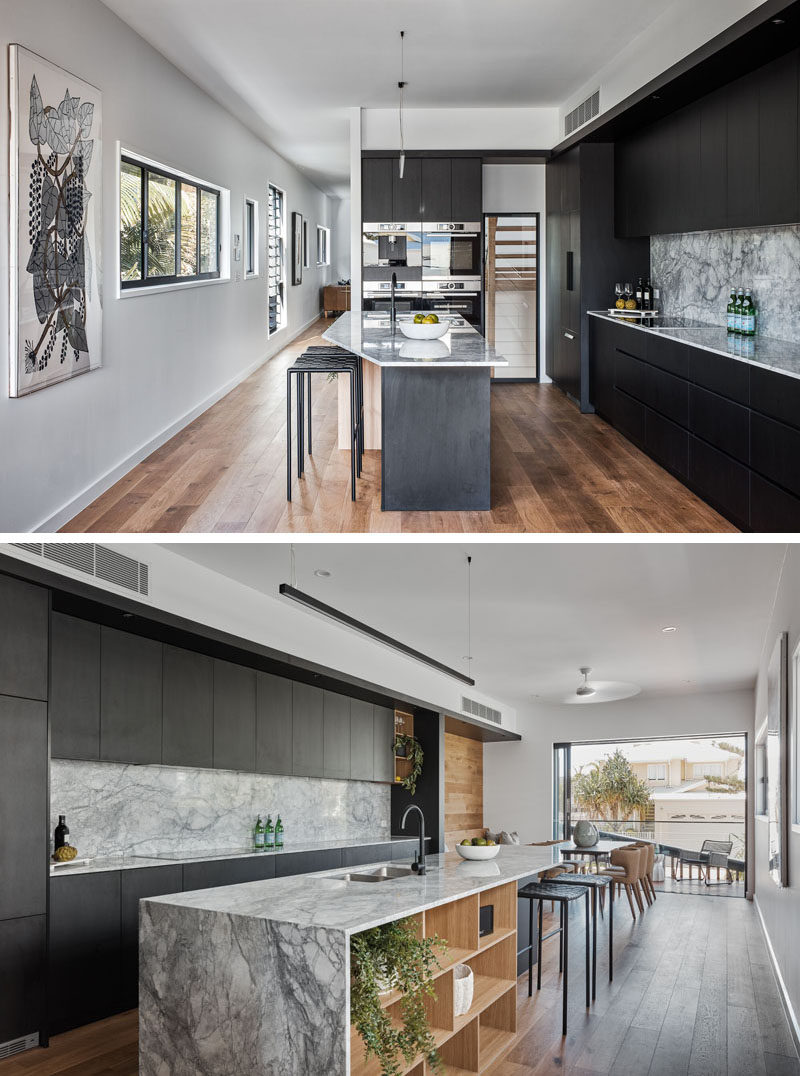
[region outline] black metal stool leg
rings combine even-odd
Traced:
[[[350,432],[351,454],[351,500],[356,501],[356,460],[358,452],[357,441],[357,429],[355,425],[355,410],[356,402],[355,379],[354,374],[351,372],[350,381]]]
[[[609,982],[613,981],[613,932],[614,910],[614,884],[612,880],[609,886],[610,893],[609,912]]]
[[[542,946],[543,916],[543,901],[539,898],[538,915],[538,930],[537,953],[537,990],[541,989]]]
[[[600,892],[603,890],[592,890],[592,1000],[596,1000],[596,974],[597,952],[597,916]]]
[[[292,477],[291,473],[292,439],[291,389],[291,371],[287,371],[287,415],[286,419],[287,437],[287,501],[291,501],[292,497]]]
[[[563,931],[562,935],[564,946],[563,977],[562,978],[562,1035],[566,1037],[567,1031],[568,989],[568,924],[569,918],[567,914],[563,918]]]
[[[301,372],[298,378],[296,389],[297,433],[297,468],[298,478],[302,477],[304,469],[304,440],[303,436],[304,424],[304,378]]]
[[[533,939],[534,917],[534,902],[531,898],[529,901],[529,936],[528,959],[528,979],[529,997],[532,996],[532,978],[533,956]]]
[[[308,439],[308,452],[309,456],[312,455],[312,405],[311,382],[311,373],[308,373],[307,378],[307,390],[308,394],[307,409]]]
[[[565,915],[565,907],[562,901],[559,905],[560,926],[561,932],[559,940],[559,974],[564,970],[564,933],[563,931]]]
[[[591,1003],[591,970],[590,947],[591,923],[590,900],[590,893],[588,889],[585,894],[585,979],[586,1007],[588,1008]]]

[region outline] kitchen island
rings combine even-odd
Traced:
[[[382,509],[389,511],[451,511],[489,510],[491,506],[490,465],[490,391],[492,367],[509,365],[468,322],[457,316],[448,316],[451,327],[441,339],[430,341],[408,340],[388,316],[348,311],[323,334],[323,338],[362,357],[364,362],[365,447],[382,449]],[[349,447],[350,443],[343,385],[340,389],[340,447]],[[399,320],[410,320],[414,315],[400,315]]]
[[[358,1034],[349,1027],[350,936],[375,926],[412,916],[428,934],[437,933],[450,943],[439,977],[432,1027],[441,1052],[473,1056],[475,1073],[512,1046],[516,1031],[516,883],[553,866],[552,849],[504,845],[493,862],[466,862],[453,853],[428,857],[428,873],[423,877],[412,875],[370,884],[346,879],[343,869],[147,899],[140,906],[140,1076],[226,1076],[237,1073],[301,1076],[345,1076],[378,1073],[374,1058],[366,1064]],[[461,960],[471,965],[476,979],[474,1004],[466,1016],[453,1018],[451,983],[453,965]],[[479,938],[479,907],[494,904],[493,933]],[[408,1069],[416,1076],[423,1074],[421,1061]],[[399,1004],[399,996],[387,995],[386,1005]]]

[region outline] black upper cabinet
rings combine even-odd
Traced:
[[[120,871],[121,905],[120,919],[121,925],[120,994],[120,1008],[131,1009],[138,1006],[138,948],[139,900],[151,897],[179,893],[183,886],[182,867],[178,865],[167,865],[159,867],[148,867]]]
[[[292,708],[293,684],[291,680],[259,671],[257,678],[256,759],[256,771],[261,773],[280,774],[292,774],[293,715]]]
[[[330,778],[349,779],[351,774],[350,765],[351,738],[350,723],[351,701],[349,697],[326,690],[323,694],[324,730],[323,771],[325,777]]]
[[[394,782],[394,738],[395,732],[394,713],[392,709],[375,705],[373,713],[373,781]]]
[[[759,172],[758,220],[762,225],[779,224],[800,219],[800,194],[798,190],[798,94],[799,55],[796,51],[769,64],[762,70],[759,82],[758,119],[759,141],[759,159],[764,163]],[[770,162],[780,162],[780,167],[770,166]]]
[[[701,125],[699,109],[690,107],[682,109],[672,117],[672,136],[674,152],[674,166],[671,172],[671,190],[665,193],[665,203],[669,208],[669,218],[664,222],[668,225],[678,214],[682,214],[685,228],[692,231],[703,227],[703,197],[698,178],[701,168]]]
[[[42,915],[0,921],[0,949],[4,988],[0,993],[0,1042],[6,1042],[44,1030],[46,969],[46,916]]]
[[[482,220],[482,162],[480,158],[452,158],[451,204],[451,216],[446,219],[458,222],[477,222]]]
[[[210,768],[213,764],[213,660],[205,655],[167,645],[163,653],[163,725],[162,760],[165,765],[177,765]]]
[[[53,612],[51,622],[50,672],[50,691],[49,708],[52,758],[94,760],[99,759],[100,743],[100,625],[59,613]]]
[[[698,186],[700,206],[697,227],[708,230],[725,228],[727,220],[727,150],[728,140],[726,92],[724,88],[702,99],[697,106],[699,125],[699,159]]]
[[[421,184],[421,159],[407,157],[405,161],[403,180],[399,175],[399,161],[395,159],[390,161],[392,175],[392,203],[393,213],[391,220],[397,222],[417,222],[421,220],[422,189]]]
[[[738,227],[761,223],[758,217],[759,171],[759,98],[751,79],[747,77],[736,81],[728,89],[727,132],[727,227]]]
[[[369,781],[373,780],[374,772],[374,708],[372,704],[359,700],[352,699],[351,704],[351,750],[350,773],[351,779]]]
[[[48,696],[48,634],[49,594],[47,590],[7,576],[0,575],[0,694],[33,699],[46,700]]]
[[[252,772],[255,767],[256,723],[256,671],[227,661],[214,660],[213,750],[213,768]]]
[[[455,219],[452,214],[452,194],[451,190],[453,163],[449,158],[432,158],[422,158],[422,215],[422,220],[428,222],[447,222]]]
[[[388,222],[393,220],[392,182],[392,168],[398,166],[390,158],[363,158],[362,163],[362,219],[366,222]]]
[[[293,688],[293,774],[301,776],[324,777],[324,737],[323,694],[322,689],[309,685],[295,682]]]
[[[162,645],[156,641],[103,626],[101,630],[101,725],[100,756],[102,760],[140,764],[161,763],[162,705]]]
[[[40,914],[46,912],[46,877],[49,846],[48,827],[48,810],[47,705],[42,702],[0,695],[0,818],[2,822],[3,869],[0,873],[0,920]]]

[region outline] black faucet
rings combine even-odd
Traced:
[[[407,817],[412,811],[416,811],[419,815],[420,820],[419,841],[419,852],[411,869],[421,875],[426,874],[425,857],[425,822],[424,815],[419,806],[413,804],[406,808],[401,820],[400,828],[404,830]]]
[[[396,308],[395,293],[397,282],[397,277],[396,272],[393,272],[391,278],[391,294],[390,319],[392,331],[394,331],[396,320]]]

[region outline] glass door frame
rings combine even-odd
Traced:
[[[537,273],[536,290],[536,307],[535,314],[536,322],[535,345],[535,377],[520,379],[503,378],[496,380],[500,383],[541,383],[540,343],[541,337],[541,271],[543,246],[541,240],[541,211],[526,211],[503,212],[483,212],[483,237],[481,247],[481,328],[484,335],[486,323],[486,254],[488,238],[488,217],[516,217],[535,218],[536,240],[536,269]]]

